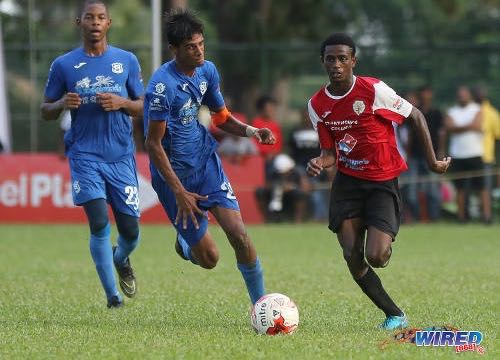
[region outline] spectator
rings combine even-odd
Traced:
[[[402,212],[402,219],[405,223],[413,221],[415,218],[408,201],[409,197],[410,183],[413,179],[407,170],[401,173],[400,178],[401,182],[400,189],[403,207]],[[409,124],[405,122],[401,124],[392,121],[392,123],[395,133],[396,142],[397,148],[402,158],[406,161],[408,161],[408,146],[410,133]],[[404,94],[403,98],[407,100],[411,104],[416,107],[418,103],[418,97],[415,91],[409,91]]]
[[[272,131],[276,139],[275,145],[268,145],[264,146],[256,141],[256,143],[259,153],[265,160],[265,169],[266,179],[271,175],[273,164],[273,160],[275,156],[282,152],[283,140],[281,126],[278,121],[275,120],[276,114],[276,102],[271,96],[264,95],[259,98],[256,103],[258,114],[252,121],[252,126],[259,128],[267,128]]]
[[[422,220],[425,218],[434,221],[440,218],[441,206],[440,184],[438,175],[430,171],[422,148],[419,143],[414,129],[409,128],[408,145],[408,175],[412,180],[408,186],[408,202],[413,218]],[[440,110],[434,107],[433,102],[433,92],[431,86],[424,86],[419,91],[419,101],[417,106],[423,113],[427,123],[435,152],[438,158],[444,157],[444,137],[443,116]],[[420,194],[424,195],[426,209],[421,209]]]
[[[459,176],[453,181],[457,191],[456,195],[458,211],[457,215],[459,222],[465,223],[469,218],[466,208],[467,198],[470,191],[479,191],[482,202],[482,220],[486,223],[491,223],[491,212],[490,199],[485,187],[483,177],[476,175],[483,170],[483,164],[482,157],[484,153],[483,146],[483,139],[481,119],[482,117],[480,106],[472,101],[472,96],[469,88],[465,86],[460,86],[457,91],[457,98],[458,104],[449,109],[445,121],[446,130],[449,136],[449,152],[453,160],[451,167],[452,171]]]
[[[243,163],[245,159],[249,156],[258,154],[257,148],[254,142],[247,137],[241,137],[231,134],[227,134],[220,142],[217,149],[218,152],[221,157],[228,160],[234,164],[239,164]]]
[[[320,154],[319,143],[319,138],[317,133],[314,129],[310,120],[307,109],[303,109],[301,115],[301,122],[291,131],[289,139],[289,147],[291,152],[291,156],[297,165],[304,170],[310,158],[316,157]],[[329,168],[329,171],[325,171],[319,176],[310,179],[312,189],[310,194],[312,219],[315,221],[323,221],[328,219],[328,202],[330,190],[330,182],[333,178],[333,170]],[[321,185],[326,184],[326,186]]]
[[[268,180],[265,186],[256,190],[256,197],[259,208],[266,221],[280,221],[284,219],[292,219],[297,223],[302,222],[305,218],[305,212],[308,199],[308,194],[310,190],[310,184],[304,168],[296,165],[294,160],[289,156],[285,154],[280,154],[274,157],[272,171]]]
[[[488,95],[487,90],[483,87],[476,87],[474,95],[475,101],[481,106],[483,141],[483,148],[484,152],[482,157],[486,174],[484,178],[486,192],[489,199],[489,203],[491,207],[491,193],[493,189],[494,179],[493,171],[495,167],[495,144],[496,140],[500,140],[500,116],[498,111],[493,107],[488,99]]]

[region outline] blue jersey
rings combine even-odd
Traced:
[[[215,65],[209,61],[205,61],[203,65],[196,68],[193,76],[187,76],[176,70],[175,59],[162,65],[153,75],[147,87],[144,104],[144,120],[145,134],[147,134],[148,126],[150,121],[166,121],[167,129],[162,144],[174,170],[179,178],[187,177],[204,166],[215,151],[217,142],[199,121],[198,114],[201,105],[205,105],[214,111],[224,107],[224,101],[219,86],[220,79]],[[153,177],[157,172],[155,166],[151,164]]]
[[[71,129],[65,134],[66,155],[70,158],[94,161],[112,162],[119,161],[133,154],[135,149],[132,139],[132,124],[129,115],[122,111],[112,111],[106,112],[98,102],[96,95],[100,93],[113,93],[125,98],[130,98],[134,100],[142,96],[144,91],[139,63],[135,55],[130,52],[117,48],[108,45],[106,51],[100,56],[88,56],[82,48],[78,48],[59,57],[52,63],[44,95],[51,100],[58,100],[67,92],[78,93],[82,100],[80,107],[71,111]]]

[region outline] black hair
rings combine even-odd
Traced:
[[[258,111],[262,111],[264,108],[266,104],[271,103],[276,104],[276,100],[272,97],[268,95],[263,95],[259,97],[256,102],[256,108]]]
[[[179,46],[183,41],[191,39],[194,34],[204,34],[204,29],[202,23],[190,9],[175,8],[166,14],[165,20],[166,30],[166,36],[170,45],[175,46]]]
[[[345,45],[350,47],[352,51],[352,56],[355,56],[356,50],[356,48],[354,42],[351,37],[344,33],[333,33],[327,37],[323,42],[321,46],[320,54],[323,59],[326,46],[333,45]]]
[[[78,9],[78,12],[77,17],[80,18],[85,10],[87,6],[97,4],[103,5],[106,9],[106,13],[108,13],[108,9],[106,4],[104,0],[86,0],[82,1]]]

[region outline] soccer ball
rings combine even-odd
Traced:
[[[252,309],[251,318],[251,323],[253,327],[258,334],[276,335],[277,334],[291,334],[297,329],[299,322],[299,315],[297,307],[293,301],[288,297],[282,294],[277,293],[273,293],[262,296],[255,304]]]

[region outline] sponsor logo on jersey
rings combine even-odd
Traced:
[[[75,180],[73,183],[73,189],[76,194],[78,194],[81,190],[81,188],[78,180]]]
[[[181,87],[182,91],[186,91],[188,86],[188,83],[185,83],[181,85]]]
[[[353,104],[353,110],[358,116],[363,113],[365,109],[365,105],[363,101],[361,100],[355,100]]]
[[[369,160],[365,159],[350,159],[343,155],[339,155],[339,161],[343,163],[346,168],[349,168],[353,170],[359,171],[363,171],[365,168],[364,164],[365,165],[369,164]]]
[[[401,97],[400,98],[399,96],[393,104],[393,108],[397,110],[400,110],[401,106],[402,108],[403,102],[403,101]]]
[[[78,69],[87,64],[86,62],[80,62],[79,64],[75,65],[74,66],[75,69]]]
[[[123,73],[124,69],[123,68],[123,64],[118,62],[111,64],[112,70],[112,72],[118,74]]]
[[[96,94],[101,93],[121,93],[122,87],[118,84],[109,76],[101,75],[95,76],[95,83],[88,77],[82,79],[77,81],[75,85],[75,89],[82,99],[82,104],[97,103],[97,98]]]
[[[325,118],[330,114],[331,114],[331,111],[326,111],[320,116],[324,119]]]
[[[192,99],[189,99],[182,107],[179,111],[179,117],[183,125],[188,125],[194,121],[196,121],[198,118],[199,105],[195,102],[193,103]]]
[[[164,109],[161,103],[161,99],[159,97],[156,97],[152,98],[149,104],[150,106],[150,111],[158,111],[160,112],[164,110]]]
[[[357,142],[357,141],[354,137],[347,133],[346,132],[343,139],[339,141],[338,146],[339,144],[339,149],[345,153],[348,154],[352,151],[355,146]]]
[[[329,127],[331,131],[344,131],[350,129],[354,126],[358,125],[358,120],[336,120],[332,121],[324,121],[325,125]]]
[[[199,88],[202,95],[204,95],[204,94],[207,90],[207,83],[208,82],[204,81],[199,84]]]

